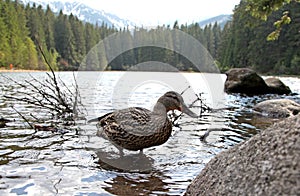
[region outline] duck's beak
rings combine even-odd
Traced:
[[[191,117],[196,118],[199,116],[196,114],[192,111],[184,104],[182,104],[182,112],[190,116]]]

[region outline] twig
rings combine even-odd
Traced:
[[[68,105],[62,97],[61,91],[58,85],[58,81],[57,80],[56,75],[52,67],[48,61],[45,54],[44,53],[42,49],[40,44],[38,43],[37,45],[47,65],[51,72],[52,76],[53,77],[50,77],[52,80],[54,84],[55,89],[57,94],[57,97],[60,103],[66,107],[67,111],[69,111],[70,113],[71,110]],[[47,74],[50,76],[48,73]]]
[[[190,107],[200,107],[200,117],[202,116],[202,112],[203,113],[206,111],[211,111],[212,109],[204,103],[203,98],[202,100],[201,95],[204,93],[198,93],[200,94],[195,94],[197,98],[197,99],[192,102],[189,106]],[[195,102],[196,104],[199,100],[200,104],[200,106],[195,106]]]
[[[73,78],[75,82],[75,100],[73,106],[73,113],[77,115],[77,110],[76,109],[77,107],[79,94],[78,87],[74,73],[73,71]]]
[[[189,89],[191,88],[190,84],[187,88],[180,93],[182,95]]]
[[[60,77],[56,75],[51,65],[47,59],[45,54],[41,46],[36,39],[38,48],[46,63],[50,71],[51,72],[46,72],[47,77],[42,81],[39,80],[33,76],[34,75],[29,74],[30,78],[25,80],[21,83],[9,77],[3,75],[3,77],[13,82],[20,90],[13,94],[8,95],[4,95],[7,99],[11,99],[15,101],[20,101],[32,105],[41,110],[45,111],[44,115],[48,117],[46,118],[49,120],[48,116],[49,114],[56,118],[56,123],[54,128],[62,124],[68,126],[75,124],[75,117],[77,118],[79,114],[85,114],[79,110],[79,106],[83,106],[76,79],[73,72],[73,76],[75,84],[71,84],[71,90],[66,84]],[[35,121],[41,122],[45,121],[45,118],[39,116],[35,116],[31,113],[26,116]],[[35,129],[35,125],[30,123],[28,119],[14,108],[12,107],[29,125],[31,128]],[[53,122],[53,119],[50,120]]]
[[[19,115],[24,119],[22,120],[25,120],[28,125],[33,129],[35,128],[30,124],[32,123],[28,123],[30,122],[18,111],[12,106],[10,107]]]
[[[9,80],[20,86],[20,87],[27,88],[27,86],[20,83],[11,78],[1,74],[1,76],[8,80]]]
[[[38,121],[41,120],[36,117],[31,113],[30,112],[30,116],[36,120],[37,121]]]
[[[41,108],[49,109],[51,111],[53,110],[60,113],[61,112],[58,108],[52,107],[51,106],[51,105],[42,104],[39,100],[35,101],[31,100],[27,98],[20,98],[11,96],[7,96],[5,95],[4,97],[9,99],[13,99],[17,101],[20,101],[30,104],[37,106]]]

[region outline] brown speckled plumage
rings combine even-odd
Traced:
[[[154,107],[153,111],[139,107],[132,107],[112,112],[88,122],[98,121],[97,126],[101,135],[109,139],[113,144],[117,146],[122,154],[122,148],[130,150],[142,150],[149,147],[160,145],[166,142],[171,135],[172,129],[172,124],[167,116],[167,112],[175,109],[183,112],[193,117],[197,117],[194,113],[188,109],[184,103],[181,95],[173,91],[165,93],[162,97],[161,96]]]

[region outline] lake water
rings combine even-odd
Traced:
[[[25,116],[36,115],[46,115],[30,105],[4,98],[4,95],[15,95],[17,91],[24,90],[8,79],[1,77],[0,84],[0,116],[10,120],[6,127],[0,129],[0,195],[130,195],[180,195],[184,193],[188,185],[203,168],[210,159],[220,152],[249,138],[270,124],[271,122],[254,114],[252,108],[255,104],[264,100],[278,98],[288,98],[300,102],[300,95],[286,96],[268,95],[248,97],[237,95],[228,95],[223,93],[223,82],[227,76],[218,74],[134,72],[84,72],[74,74],[80,91],[86,119],[97,117],[114,110],[131,106],[138,106],[150,109],[161,95],[170,90],[181,92],[187,89],[183,96],[187,104],[191,104],[196,98],[195,94],[201,93],[204,102],[215,110],[203,113],[200,118],[194,119],[183,115],[178,121],[178,126],[174,128],[171,138],[163,145],[144,150],[144,155],[140,156],[137,152],[125,151],[125,157],[120,157],[116,148],[103,138],[96,136],[97,129],[95,124],[87,124],[85,120],[78,120],[76,124],[63,132],[37,131],[31,129],[21,116],[10,107],[12,106]],[[280,77],[282,81],[289,86],[294,93],[300,93],[300,79],[295,77]],[[27,73],[1,73],[23,84],[32,77]],[[70,89],[73,79],[73,72],[57,73]],[[42,72],[30,74],[41,81],[46,78],[46,74]],[[193,112],[199,112],[199,102],[192,107]],[[209,129],[209,134],[204,141],[200,139]]]

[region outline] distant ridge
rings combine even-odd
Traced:
[[[72,14],[80,19],[80,20],[94,24],[99,24],[100,26],[103,22],[109,26],[113,26],[117,28],[122,28],[127,27],[131,28],[136,26],[137,25],[133,22],[125,19],[120,18],[114,14],[108,13],[103,10],[98,10],[90,7],[82,2],[77,1],[71,2],[63,2],[56,0],[45,1],[37,0],[21,0],[26,6],[28,3],[32,6],[34,3],[37,6],[41,5],[44,9],[46,9],[48,4],[49,5],[52,11],[56,13],[58,13],[62,9],[63,13],[68,15],[72,13]]]
[[[72,2],[68,1],[63,2],[58,0],[19,0],[26,5],[30,3],[31,7],[34,3],[37,6],[41,5],[45,10],[48,4],[53,12],[58,13],[61,9],[64,14],[70,15],[71,13],[82,21],[100,25],[103,23],[107,24],[109,26],[119,28],[133,28],[139,26],[141,26],[132,21],[118,17],[119,16],[101,10],[95,9],[87,5],[83,2],[77,1]],[[199,24],[203,29],[207,25],[212,24],[212,25],[216,22],[223,28],[227,22],[232,19],[232,15],[218,15],[220,16],[213,17],[199,22]]]
[[[211,24],[213,25],[216,21],[221,27],[222,29],[228,21],[232,20],[232,15],[218,15],[220,16],[213,17],[199,22],[199,25],[203,28],[207,25]]]

